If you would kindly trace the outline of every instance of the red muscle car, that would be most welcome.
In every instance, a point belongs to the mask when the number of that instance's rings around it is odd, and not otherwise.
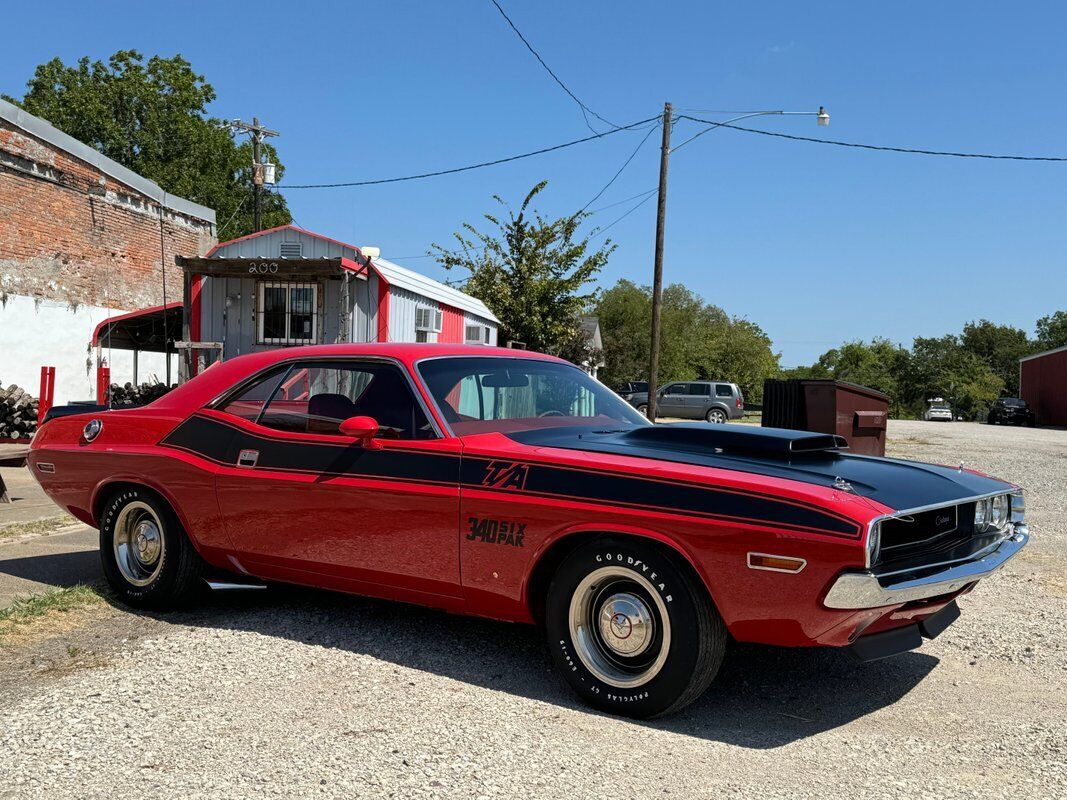
[[[964,469],[847,454],[839,436],[732,425],[651,425],[622,399],[569,363],[544,355],[476,346],[355,344],[273,350],[217,364],[146,407],[53,417],[37,432],[29,459],[33,473],[56,503],[99,530],[103,571],[114,592],[130,605],[166,608],[184,602],[206,583],[218,587],[280,581],[412,602],[457,612],[543,625],[553,660],[575,693],[599,709],[646,718],[678,709],[701,695],[718,671],[727,639],[776,645],[848,647],[863,660],[904,652],[939,633],[960,614],[954,599],[999,568],[1027,542],[1022,492],[1016,486]]]

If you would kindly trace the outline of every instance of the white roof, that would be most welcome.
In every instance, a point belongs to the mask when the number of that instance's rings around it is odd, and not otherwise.
[[[120,182],[173,211],[212,223],[216,223],[216,214],[214,210],[164,191],[154,182],[134,172],[102,154],[88,145],[59,130],[46,120],[35,116],[0,98],[0,118],[28,133],[91,165]]]
[[[482,301],[447,285],[382,258],[376,258],[371,260],[374,266],[388,283],[472,314],[498,324],[499,320]]]

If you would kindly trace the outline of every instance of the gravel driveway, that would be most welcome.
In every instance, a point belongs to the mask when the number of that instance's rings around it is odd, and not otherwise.
[[[536,630],[379,602],[296,590],[217,599],[196,612],[159,619],[105,606],[74,629],[7,645],[0,663],[0,797],[619,797],[900,798],[931,797],[1067,797],[1067,431],[999,428],[958,423],[891,422],[891,454],[983,469],[1027,487],[1032,543],[1008,569],[961,600],[963,617],[937,640],[898,658],[861,666],[839,652],[735,647],[721,676],[703,699],[677,716],[644,724],[605,716],[580,707],[554,677]]]

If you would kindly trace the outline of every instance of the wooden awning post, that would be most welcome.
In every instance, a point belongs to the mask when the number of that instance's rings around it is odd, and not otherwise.
[[[188,342],[191,338],[192,272],[187,268],[183,268],[183,295],[182,318],[182,340]],[[183,383],[189,379],[191,370],[190,359],[191,353],[187,350],[179,357],[179,382]],[[167,382],[170,386],[170,366],[168,357],[167,372]]]

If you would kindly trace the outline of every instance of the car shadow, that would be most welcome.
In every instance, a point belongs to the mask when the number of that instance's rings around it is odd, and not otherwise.
[[[370,656],[401,666],[591,714],[598,714],[576,699],[553,671],[540,630],[531,626],[457,616],[420,607],[291,587],[273,587],[267,592],[217,593],[193,610],[158,617],[177,624],[248,632]],[[849,723],[899,700],[916,686],[938,663],[938,659],[919,651],[864,665],[838,649],[793,649],[733,644],[717,679],[703,697],[687,709],[667,717],[634,724],[755,749],[777,748]]]
[[[0,559],[0,586],[2,586],[3,575],[58,587],[69,587],[74,585],[99,583],[102,579],[99,551],[95,550],[74,551]]]

